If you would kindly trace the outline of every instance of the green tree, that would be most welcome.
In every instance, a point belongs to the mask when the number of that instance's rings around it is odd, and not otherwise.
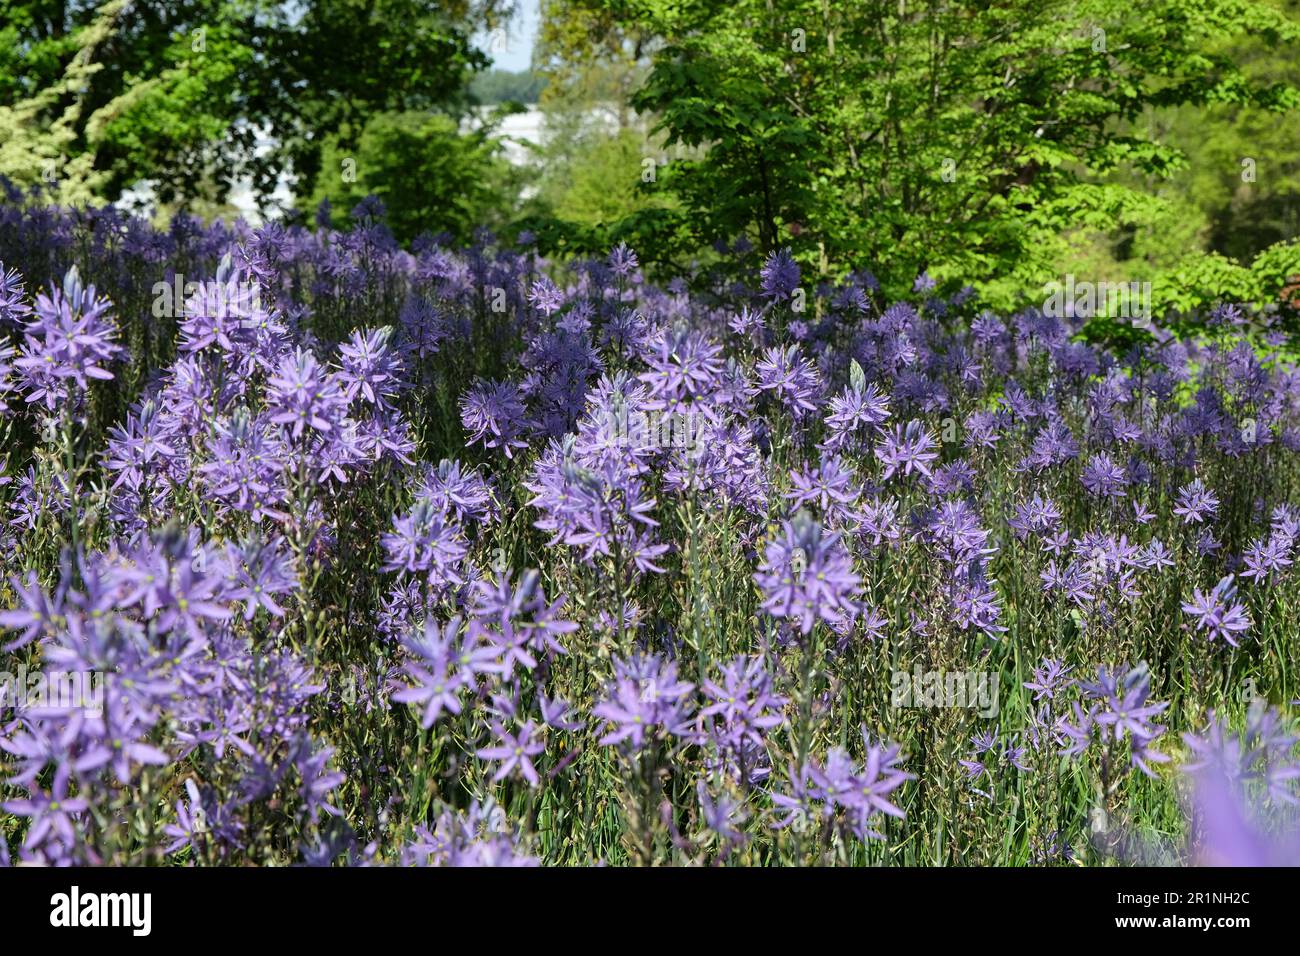
[[[469,92],[474,99],[483,104],[496,104],[508,102],[514,102],[525,105],[537,103],[546,85],[546,78],[540,74],[530,70],[514,72],[496,69],[491,69],[474,76],[470,83]]]
[[[705,149],[699,158],[673,163],[663,178],[684,204],[683,221],[702,243],[746,233],[766,249],[790,244],[805,261],[830,273],[869,266],[896,292],[924,268],[940,279],[978,281],[996,299],[1041,283],[1052,274],[1073,229],[1109,230],[1152,220],[1165,205],[1143,188],[1107,179],[1118,168],[1163,178],[1186,162],[1180,149],[1150,136],[1139,121],[1152,109],[1213,104],[1275,112],[1293,109],[1298,97],[1291,85],[1254,79],[1224,50],[1224,37],[1255,36],[1274,46],[1300,40],[1300,28],[1281,8],[1262,0],[1167,0],[1137,5],[1117,0],[1006,0],[996,3],[895,0],[832,3],[827,0],[695,0],[581,0],[581,4],[626,26],[662,35],[649,77],[631,104],[659,115],[669,140]]]
[[[691,244],[690,236],[670,223],[679,202],[658,186],[659,163],[667,156],[663,134],[652,133],[654,114],[634,111],[629,100],[649,73],[652,53],[660,41],[651,27],[624,21],[581,0],[543,0],[541,26],[534,52],[534,70],[547,79],[540,105],[543,115],[542,145],[536,152],[534,192],[526,205],[531,217],[523,224],[535,233],[543,251],[602,254],[621,237],[636,242],[644,264],[668,261]]]
[[[614,110],[620,130],[630,128],[635,120],[630,107],[631,98],[649,73],[652,52],[661,44],[653,25],[619,16],[615,10],[602,8],[585,0],[542,0],[540,29],[533,55],[535,67],[548,80],[542,102],[551,110],[587,110],[596,104]]]
[[[0,108],[19,137],[63,123],[58,146],[63,162],[88,164],[101,177],[96,190],[109,199],[141,179],[151,180],[163,202],[203,195],[214,182],[220,191],[241,175],[251,176],[258,195],[269,196],[281,171],[292,171],[303,194],[312,194],[324,142],[355,144],[375,113],[439,109],[458,116],[467,110],[466,77],[487,65],[487,57],[471,43],[476,30],[493,27],[512,11],[512,0],[172,0],[167,3],[110,3],[114,15],[107,19],[98,4],[73,0],[0,0]],[[83,57],[81,82],[69,85],[62,80],[76,57]],[[31,175],[11,161],[0,172]]]
[[[1168,259],[1183,254],[1187,248],[1186,235],[1192,231],[1199,245],[1244,263],[1275,243],[1300,235],[1300,128],[1293,117],[1282,117],[1244,102],[1218,102],[1151,111],[1146,121],[1153,134],[1186,154],[1186,165],[1166,181],[1143,183],[1170,202],[1168,222],[1157,223],[1123,236],[1120,257]],[[1281,82],[1300,87],[1300,63],[1293,46],[1272,44],[1264,35],[1238,35],[1213,41],[1217,50],[1240,64],[1245,73],[1258,83]],[[1278,7],[1291,18],[1300,21],[1300,1],[1278,0]]]
[[[511,194],[510,167],[498,154],[499,145],[493,138],[490,123],[470,134],[462,135],[455,120],[440,114],[413,112],[378,113],[367,122],[354,146],[335,137],[324,146],[322,173],[316,179],[313,204],[328,199],[333,207],[336,224],[341,224],[355,204],[371,193],[384,201],[389,225],[399,240],[408,241],[423,232],[448,232],[461,241],[467,241],[476,227],[503,220],[503,198]]]
[[[66,64],[43,83],[21,82],[16,72],[4,72],[4,66],[14,62],[13,55],[23,47],[16,42],[18,20],[0,31],[0,46],[9,56],[0,55],[0,81],[6,98],[0,101],[0,174],[23,185],[41,184],[58,200],[71,203],[90,201],[103,187],[107,177],[93,168],[93,156],[75,153],[76,129],[83,117],[84,101],[76,94],[87,87],[102,67],[96,60],[97,49],[113,36],[127,0],[115,0],[104,5],[97,15],[73,40],[60,44],[71,52]],[[35,55],[41,69],[53,70],[56,64]]]

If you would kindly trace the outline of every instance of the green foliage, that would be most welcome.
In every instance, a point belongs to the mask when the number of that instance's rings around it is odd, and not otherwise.
[[[257,68],[258,50],[244,38],[239,24],[224,19],[190,34],[177,34],[163,53],[158,73],[132,81],[115,99],[96,110],[85,127],[86,142],[94,144],[97,164],[108,169],[118,187],[130,186],[129,180],[142,174],[157,182],[158,195],[165,201],[199,197],[208,191],[213,175],[231,180],[245,168],[245,157],[251,157],[257,134],[250,124],[231,123],[242,112],[246,78]],[[172,156],[166,172],[157,171],[161,156]]]
[[[1168,181],[1167,194],[1183,217],[1199,220],[1204,246],[1244,263],[1278,241],[1300,234],[1300,142],[1293,117],[1279,118],[1275,113],[1246,104],[1230,102],[1183,106],[1154,115],[1150,121],[1158,134],[1186,154],[1186,167]],[[1241,64],[1243,71],[1257,82],[1300,85],[1300,62],[1295,57],[1293,44],[1275,43],[1265,34],[1211,38],[1214,48]],[[1300,19],[1300,4],[1293,0],[1275,0],[1291,19]]]
[[[93,156],[75,153],[76,128],[84,119],[84,101],[79,95],[103,68],[95,56],[112,36],[127,5],[125,0],[115,0],[102,6],[94,18],[74,37],[62,36],[48,46],[35,47],[23,41],[19,27],[32,24],[33,10],[11,10],[12,4],[0,5],[0,11],[14,17],[0,35],[0,57],[0,147],[0,174],[22,185],[42,184],[52,199],[67,203],[86,202],[102,189],[106,176],[94,169]],[[18,72],[13,55],[21,50],[27,54],[22,61],[33,73]],[[67,54],[66,66],[60,66],[52,54],[53,47]],[[41,76],[46,82],[34,82],[33,76]]]
[[[549,173],[544,172],[542,181],[556,215],[563,219],[590,225],[611,224],[649,208],[657,208],[666,205],[666,199],[643,187],[642,175],[647,149],[644,136],[635,130],[626,129],[614,132],[589,135],[570,162]]]
[[[529,215],[521,224],[534,233],[539,249],[549,254],[605,255],[611,245],[623,240],[637,249],[643,265],[667,264],[692,255],[698,250],[698,237],[682,215],[682,202],[664,185],[665,137],[649,130],[653,116],[635,114],[629,100],[650,71],[650,55],[657,44],[652,28],[575,0],[544,0],[534,63],[547,82],[541,101],[544,118],[543,143],[537,151],[535,190],[527,204]]]
[[[611,6],[607,8],[582,0],[541,0],[541,26],[534,55],[536,67],[548,80],[542,103],[553,108],[582,108],[595,104],[612,106],[619,111],[619,128],[624,129],[630,125],[629,101],[649,72],[649,56],[658,45],[655,24],[639,22]]]
[[[1300,242],[1281,242],[1264,251],[1246,267],[1218,253],[1189,253],[1176,267],[1157,275],[1152,284],[1152,303],[1158,303],[1158,312],[1201,310],[1222,302],[1247,302],[1261,305],[1276,304],[1283,287],[1300,276]]]
[[[354,144],[375,113],[442,108],[455,116],[470,105],[463,92],[468,75],[487,66],[487,57],[470,42],[475,30],[494,25],[511,9],[510,0],[311,0],[286,4],[264,0],[178,0],[164,4],[60,2],[0,0],[0,128],[9,142],[45,137],[44,153],[54,148],[64,163],[93,169],[99,177],[92,193],[110,200],[140,180],[150,180],[162,202],[208,197],[213,183],[227,185],[239,175],[251,175],[257,195],[269,197],[282,171],[292,171],[302,195],[313,194],[325,142]],[[19,161],[7,155],[0,171],[30,179]],[[79,83],[64,82],[76,56],[82,58]],[[51,139],[49,131],[62,122],[67,131]]]
[[[319,149],[320,139],[336,132],[342,143],[354,142],[374,113],[440,108],[456,115],[469,105],[463,94],[468,75],[487,66],[487,57],[470,43],[475,27],[495,25],[513,5],[507,0],[317,0],[309,5],[297,30],[278,33],[274,61],[275,71],[288,69],[288,76],[274,76],[275,101],[271,113],[285,153],[299,179],[299,192],[310,195],[317,173],[324,169]]]
[[[1230,296],[1267,304],[1297,272],[1292,241],[1300,231],[1300,140],[1294,135],[1300,68],[1291,53],[1300,37],[1299,0],[1163,0],[1139,6],[1114,0],[1010,0],[1006,3],[794,0],[545,0],[532,71],[493,71],[471,39],[510,15],[512,0],[178,0],[164,4],[59,0],[0,0],[0,172],[24,185],[44,182],[62,202],[111,201],[143,178],[169,209],[222,210],[232,182],[246,176],[264,203],[287,172],[303,207],[328,197],[342,216],[365,189],[383,190],[400,236],[444,228],[464,237],[472,214],[498,225],[519,204],[543,249],[597,254],[608,241],[627,240],[647,265],[697,263],[715,241],[747,234],[763,251],[790,245],[810,282],[868,267],[895,296],[923,269],[947,284],[974,282],[987,305],[1008,310],[1034,301],[1044,282],[1070,271],[1093,279],[1153,282],[1155,311],[1191,309]],[[511,172],[481,132],[465,134],[477,103],[541,102],[546,132],[533,169]],[[358,160],[356,182],[342,179],[345,158]],[[667,160],[646,183],[644,161]]]
[[[512,102],[523,104],[536,104],[546,86],[546,77],[531,70],[514,72],[496,69],[491,69],[476,75],[470,80],[469,91],[472,97],[482,103],[493,104]]]
[[[766,249],[789,244],[807,264],[825,262],[832,273],[863,265],[878,271],[887,291],[898,292],[923,268],[940,279],[975,280],[999,298],[1037,286],[1057,269],[1069,229],[1113,230],[1151,222],[1166,203],[1146,189],[1111,177],[1119,169],[1158,179],[1177,173],[1186,156],[1137,122],[1151,111],[1179,107],[1251,110],[1270,117],[1297,105],[1294,87],[1253,77],[1231,57],[1231,39],[1250,35],[1275,47],[1300,39],[1298,23],[1273,3],[1178,0],[1139,5],[1109,0],[1014,0],[1005,4],[794,1],[774,6],[762,0],[708,0],[684,5],[662,0],[586,0],[579,6],[662,38],[648,80],[631,102],[637,109],[657,113],[670,140],[706,150],[701,157],[681,163],[670,185],[693,216],[698,244],[747,233]]]
[[[350,209],[369,193],[385,202],[388,223],[399,240],[409,240],[423,232],[447,232],[465,242],[476,227],[498,219],[509,167],[497,154],[499,145],[491,136],[490,125],[462,136],[455,121],[441,114],[414,112],[378,113],[367,122],[354,149],[336,135],[323,148],[322,174],[317,178],[313,204],[328,199],[334,208],[335,222],[344,222]]]
[[[1153,281],[1155,314],[1207,305],[1238,294],[1262,305],[1277,301],[1279,291],[1296,273],[1293,250],[1286,241],[1300,234],[1300,142],[1294,135],[1294,118],[1245,104],[1208,102],[1147,110],[1143,116],[1116,127],[1126,134],[1136,130],[1181,152],[1183,159],[1165,175],[1148,175],[1122,167],[1111,172],[1105,179],[1151,197],[1151,209],[1123,226],[1066,230],[1056,271],[1122,282]],[[1300,84],[1300,69],[1287,46],[1274,43],[1264,32],[1206,39],[1212,49],[1231,58],[1254,82]],[[1273,0],[1293,20],[1300,11],[1296,0]]]

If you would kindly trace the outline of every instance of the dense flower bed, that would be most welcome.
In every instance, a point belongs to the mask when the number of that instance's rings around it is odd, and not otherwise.
[[[25,205],[14,192],[0,215],[0,480],[3,646],[0,685],[0,862],[95,863],[1034,863],[1118,860],[1262,862],[1288,858],[1298,764],[1290,709],[1297,673],[1300,381],[1271,318],[1224,306],[1196,342],[1162,336],[1120,357],[1079,342],[1074,319],[983,312],[968,289],[944,296],[922,275],[913,302],[884,302],[869,274],[814,288],[784,252],[763,258],[742,242],[722,252],[736,268],[651,286],[630,249],[560,268],[493,236],[457,251],[428,236],[403,252],[364,202],[350,231],[212,226],[179,216],[162,232],[107,209],[76,212]],[[90,699],[32,698],[48,674],[79,675]]]

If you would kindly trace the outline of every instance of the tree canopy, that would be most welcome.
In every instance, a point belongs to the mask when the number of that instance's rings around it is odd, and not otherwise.
[[[65,196],[93,191],[113,198],[139,180],[150,180],[163,202],[225,190],[240,176],[249,176],[259,197],[271,194],[281,171],[292,171],[302,195],[312,195],[325,143],[356,143],[376,113],[442,109],[454,113],[466,107],[466,78],[489,63],[472,41],[475,31],[495,27],[511,13],[511,0],[298,0],[289,4],[257,0],[176,0],[164,4],[54,0],[0,0],[0,124],[41,154],[56,154],[70,179]],[[0,172],[20,182],[35,180],[41,167],[5,152]]]
[[[925,269],[938,278],[1002,279],[1017,284],[1041,280],[1061,248],[1063,230],[1080,227],[1112,228],[1151,219],[1161,203],[1150,191],[1109,177],[1117,168],[1162,179],[1184,166],[1185,152],[1148,130],[1143,120],[1154,110],[1184,106],[1282,113],[1300,104],[1294,85],[1252,77],[1224,46],[1222,38],[1252,36],[1276,47],[1300,40],[1300,23],[1271,2],[1176,0],[1135,5],[1118,0],[963,2],[768,0],[580,0],[584,6],[655,32],[662,38],[646,83],[631,100],[638,109],[655,113],[670,142],[708,148],[697,157],[671,164],[663,182],[685,202],[682,214],[702,243],[748,234],[765,250],[788,245],[826,272],[870,262],[883,280],[900,287]]]

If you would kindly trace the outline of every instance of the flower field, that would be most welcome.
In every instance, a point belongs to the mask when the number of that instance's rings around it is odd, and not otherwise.
[[[741,241],[722,252],[742,280],[705,270],[654,286],[625,245],[598,261],[547,262],[524,236],[457,247],[427,237],[402,250],[368,199],[346,229],[202,224],[182,215],[161,231],[111,210],[28,205],[12,192],[0,224],[0,864],[227,865],[1067,865],[1295,862],[1300,601],[1300,377],[1278,314],[1221,305],[1179,338],[1158,330],[1125,352],[1086,343],[1071,316],[990,313],[968,289],[943,290],[922,273],[907,301],[887,301],[868,272],[833,287],[806,276],[784,251],[764,257]]]

